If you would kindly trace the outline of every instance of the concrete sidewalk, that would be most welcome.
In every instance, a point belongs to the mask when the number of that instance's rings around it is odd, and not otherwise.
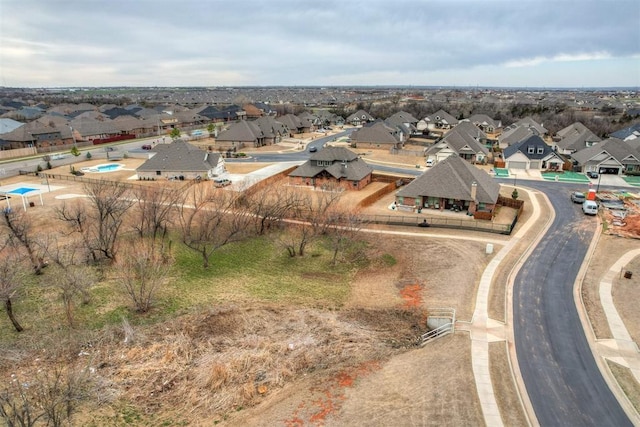
[[[476,296],[476,304],[471,323],[463,322],[457,322],[456,329],[469,332],[472,343],[471,353],[472,359],[472,367],[477,391],[486,425],[491,426],[504,426],[496,399],[491,379],[489,361],[489,342],[506,341],[510,326],[500,321],[489,318],[488,313],[489,295],[496,271],[505,258],[513,249],[527,234],[532,226],[540,217],[540,207],[536,198],[531,191],[523,189],[529,193],[533,212],[532,217],[515,234],[510,240],[493,258],[483,272]],[[532,411],[523,408],[529,418],[533,416]],[[522,406],[528,406],[525,401]],[[514,379],[517,373],[513,372]]]

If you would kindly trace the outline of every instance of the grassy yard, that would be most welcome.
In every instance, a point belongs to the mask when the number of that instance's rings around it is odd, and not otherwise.
[[[290,258],[284,249],[269,239],[262,237],[228,245],[215,252],[208,269],[203,269],[201,256],[178,243],[174,244],[175,262],[172,275],[167,283],[158,294],[157,300],[150,313],[138,314],[132,311],[132,305],[123,292],[118,281],[117,272],[107,270],[106,277],[91,289],[91,302],[85,305],[78,303],[74,310],[76,325],[88,331],[95,330],[111,325],[120,325],[124,316],[133,325],[151,324],[166,320],[174,315],[191,312],[221,303],[253,301],[294,304],[304,306],[333,308],[340,307],[348,297],[349,283],[356,270],[351,262],[331,266],[331,252],[319,241],[308,248],[308,254],[303,257]],[[46,268],[44,275],[32,278],[24,293],[14,301],[14,311],[19,321],[27,330],[21,334],[15,333],[6,315],[0,316],[0,343],[8,344],[25,335],[39,336],[48,334],[52,325],[66,325],[59,293],[55,288],[47,285],[47,274],[51,274]]]
[[[583,174],[569,171],[564,171],[561,173],[554,172],[546,173],[541,173],[542,177],[546,180],[555,181],[557,176],[557,180],[561,182],[576,182],[587,183],[591,180]]]
[[[624,176],[623,179],[629,184],[638,187],[640,187],[640,176]]]

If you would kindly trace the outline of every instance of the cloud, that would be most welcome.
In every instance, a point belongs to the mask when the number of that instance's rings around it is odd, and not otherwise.
[[[473,1],[469,0],[351,0],[283,0],[230,2],[198,0],[109,0],[2,0],[0,19],[0,85],[37,85],[41,80],[62,86],[117,85],[148,81],[150,85],[274,85],[359,84],[422,84],[432,76],[454,76],[469,81],[492,81],[496,71],[532,68],[575,61],[588,68],[609,61],[631,58],[640,54],[640,28],[637,24],[640,6],[636,0],[582,0]],[[592,85],[638,85],[638,70],[628,67],[612,75],[585,73],[602,79]],[[566,81],[570,76],[560,75],[549,68],[550,75],[531,74],[529,86],[538,86],[536,79]],[[509,73],[505,73],[504,85],[509,85]]]

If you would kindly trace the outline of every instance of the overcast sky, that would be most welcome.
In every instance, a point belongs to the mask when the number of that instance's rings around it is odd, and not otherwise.
[[[386,85],[542,87],[640,87],[640,0],[335,0],[178,0],[0,0],[0,86],[21,87],[116,86],[157,86]]]

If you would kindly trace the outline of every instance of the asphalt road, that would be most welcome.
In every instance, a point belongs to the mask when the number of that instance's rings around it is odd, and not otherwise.
[[[602,377],[588,343],[574,303],[573,286],[597,225],[595,218],[584,216],[578,204],[573,204],[569,199],[570,190],[576,185],[527,181],[525,185],[542,190],[550,199],[556,211],[556,217],[548,231],[516,276],[513,291],[514,317],[513,322],[516,349],[519,367],[531,402],[540,426],[632,426],[630,421]]]

